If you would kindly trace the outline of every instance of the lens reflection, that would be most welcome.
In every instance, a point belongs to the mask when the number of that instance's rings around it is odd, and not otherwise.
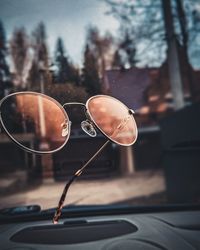
[[[55,101],[47,96],[36,93],[27,93],[25,92],[21,93],[17,93],[13,95],[7,97],[0,106],[2,122],[6,130],[10,135],[16,142],[30,150],[37,151],[42,153],[56,150],[63,146],[69,138],[69,120],[67,115],[60,105]],[[66,131],[63,134],[63,129]],[[67,128],[68,132],[66,132]]]
[[[89,99],[87,103],[87,107],[90,115],[94,122],[105,135],[118,144],[126,146],[131,145],[134,143],[137,137],[137,127],[133,115],[130,113],[128,108],[122,103],[116,99],[109,96],[105,96],[95,96]]]

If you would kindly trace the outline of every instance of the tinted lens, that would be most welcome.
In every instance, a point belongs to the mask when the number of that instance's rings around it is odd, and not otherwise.
[[[135,141],[137,137],[137,127],[133,116],[128,108],[122,103],[118,100],[109,96],[95,96],[89,99],[86,105],[89,113],[93,121],[106,136],[113,141],[121,145],[126,145],[124,146],[132,145]]]
[[[70,130],[69,125],[69,120],[67,115],[61,105],[51,98],[47,96],[36,93],[25,92],[21,93],[17,93],[9,96],[3,100],[0,107],[1,117],[1,121],[6,131],[11,138],[20,145],[31,151],[36,151],[42,153],[50,152],[56,150],[60,149],[65,144],[69,137]]]

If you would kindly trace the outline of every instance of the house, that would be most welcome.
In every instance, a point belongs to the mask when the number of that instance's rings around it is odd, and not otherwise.
[[[113,96],[124,102],[127,106],[136,111],[136,118],[139,126],[153,125],[157,123],[157,119],[174,111],[173,98],[171,90],[168,69],[168,58],[159,68],[140,68],[134,67],[127,69],[117,69],[107,70],[103,78],[103,88],[104,92]],[[187,105],[195,101],[200,101],[200,70],[194,70],[187,61],[187,58],[181,46],[178,45],[181,76],[185,104]]]
[[[145,105],[146,102],[144,94],[145,90],[152,84],[152,80],[150,74],[150,69],[146,68],[141,68],[133,67],[129,69],[121,69],[123,70],[116,69],[108,70],[105,72],[104,81],[104,93],[106,93],[112,95],[112,96],[117,98],[127,105],[129,107],[134,110],[136,110],[140,108]]]

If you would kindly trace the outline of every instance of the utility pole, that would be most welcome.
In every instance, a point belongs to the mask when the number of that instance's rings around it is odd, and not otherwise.
[[[189,41],[188,32],[188,26],[186,16],[184,9],[183,2],[182,0],[176,0],[177,9],[178,17],[180,25],[181,32],[182,38],[183,47],[186,64],[186,70],[188,82],[190,94],[192,100],[195,100],[195,96],[194,83],[192,72],[192,69],[190,65],[188,54],[188,39]]]
[[[176,36],[174,30],[173,18],[172,13],[171,4],[171,0],[162,0],[162,2],[164,18],[168,48],[168,63],[169,75],[174,104],[175,111],[184,107],[184,96],[182,82],[180,70],[179,57],[178,59],[177,43]]]
[[[41,136],[40,148],[41,150],[48,149],[49,151],[49,143],[47,139],[46,140],[47,134],[47,128],[48,124],[46,119],[45,116],[45,107],[43,101],[43,97],[39,96],[38,97],[38,104],[39,120],[40,124]],[[42,175],[43,179],[43,183],[53,183],[54,181],[54,177],[53,179],[54,174],[53,167],[53,163],[52,154],[44,154],[42,155],[41,155]],[[40,91],[43,95],[45,92],[45,74],[47,70],[45,67],[43,62],[42,61],[39,63],[40,77]]]

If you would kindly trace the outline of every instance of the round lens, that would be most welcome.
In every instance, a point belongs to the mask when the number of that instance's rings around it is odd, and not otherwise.
[[[129,109],[122,103],[118,100],[112,97],[103,95],[98,95],[100,96],[95,96],[89,99],[86,105],[89,114],[91,118],[95,124],[100,130],[104,134],[110,139],[116,143],[126,146],[132,145],[136,141],[137,137],[137,128],[135,120],[132,113],[130,109]]]
[[[5,130],[12,140],[13,140],[20,146],[29,151],[39,153],[50,153],[58,150],[64,146],[67,141],[69,137],[70,132],[69,119],[65,111],[59,103],[53,99],[45,95],[39,93],[31,92],[17,92],[19,93],[12,94],[3,99],[0,106],[0,114],[1,122]]]

